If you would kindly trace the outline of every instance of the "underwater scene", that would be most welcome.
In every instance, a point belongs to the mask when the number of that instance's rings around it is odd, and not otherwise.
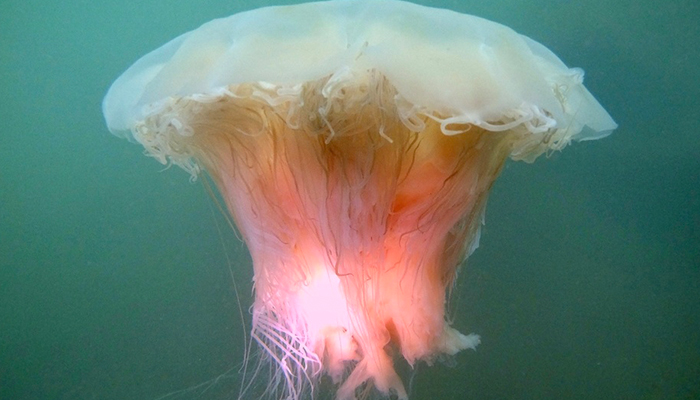
[[[0,87],[3,92],[0,157],[0,399],[687,399],[700,399],[700,91],[700,29],[695,21],[700,5],[695,1],[441,1],[415,0],[248,1],[59,3],[9,0],[0,11]]]

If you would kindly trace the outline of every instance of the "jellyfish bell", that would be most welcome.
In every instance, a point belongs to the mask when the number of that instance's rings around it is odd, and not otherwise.
[[[457,332],[445,318],[445,306],[459,267],[477,245],[488,192],[507,158],[532,161],[544,152],[561,149],[573,140],[603,138],[617,125],[582,84],[582,71],[568,68],[546,47],[501,25],[473,16],[391,0],[349,0],[257,9],[210,22],[175,39],[137,61],[109,89],[102,106],[109,129],[141,143],[159,162],[177,164],[195,176],[205,171],[216,184],[253,258],[255,299],[252,309],[252,335],[277,368],[268,394],[295,400],[306,396],[323,375],[336,382],[338,399],[351,399],[371,390],[406,400],[406,390],[393,365],[400,356],[410,365],[478,346],[479,336]]]

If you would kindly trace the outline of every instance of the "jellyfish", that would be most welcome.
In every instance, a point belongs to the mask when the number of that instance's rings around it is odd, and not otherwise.
[[[507,159],[532,161],[544,153],[560,150],[574,140],[599,139],[615,129],[616,123],[583,85],[583,71],[568,67],[546,47],[497,23],[469,15],[392,0],[341,0],[257,9],[210,22],[180,36],[138,60],[113,83],[102,104],[109,130],[138,142],[161,163],[178,165],[195,177],[206,173],[218,190],[253,259],[252,337],[275,368],[267,389],[269,397],[296,399],[313,397],[321,377],[332,383],[336,398],[343,400],[372,395],[408,399],[407,388],[395,368],[396,359],[413,366],[476,347],[481,340],[477,334],[464,334],[453,328],[445,310],[460,267],[477,247],[489,191]]]

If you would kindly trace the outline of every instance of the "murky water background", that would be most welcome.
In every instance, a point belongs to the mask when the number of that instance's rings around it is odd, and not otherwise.
[[[483,335],[478,351],[461,353],[450,364],[421,369],[413,382],[413,399],[700,399],[700,57],[697,1],[452,1],[419,1],[478,15],[506,24],[548,46],[569,65],[585,69],[587,85],[621,126],[610,138],[575,145],[532,164],[509,162],[491,195],[481,246],[461,273],[452,306],[457,329]],[[137,58],[170,39],[213,18],[264,5],[269,1],[115,2],[6,0],[0,4],[0,207],[0,399],[151,399],[222,376],[208,392],[200,386],[176,398],[221,398],[238,391],[237,368],[242,356],[244,331],[230,277],[229,264],[238,282],[244,309],[250,304],[250,260],[199,182],[190,184],[186,173],[143,156],[141,148],[109,135],[101,117],[100,102],[110,83]]]

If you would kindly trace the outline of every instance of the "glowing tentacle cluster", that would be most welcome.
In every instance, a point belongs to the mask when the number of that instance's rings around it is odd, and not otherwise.
[[[446,295],[458,268],[477,236],[487,194],[514,142],[531,133],[524,130],[490,132],[473,125],[450,125],[464,133],[447,135],[441,129],[441,116],[416,114],[407,118],[398,107],[396,90],[376,70],[353,74],[341,84],[326,79],[305,84],[294,101],[272,101],[278,89],[267,85],[242,85],[215,99],[179,99],[143,126],[143,132],[155,132],[155,127],[169,126],[158,140],[204,167],[216,181],[252,254],[255,272],[254,336],[277,364],[289,397],[297,398],[303,387],[324,373],[340,384],[338,398],[350,398],[368,381],[382,393],[394,392],[402,399],[407,394],[393,367],[392,358],[399,354],[412,365],[419,360],[431,361],[439,354],[451,354],[478,345],[477,335],[464,336],[449,326],[444,317]],[[166,124],[162,115],[179,115],[177,124]],[[420,121],[421,131],[417,131],[404,120]]]

